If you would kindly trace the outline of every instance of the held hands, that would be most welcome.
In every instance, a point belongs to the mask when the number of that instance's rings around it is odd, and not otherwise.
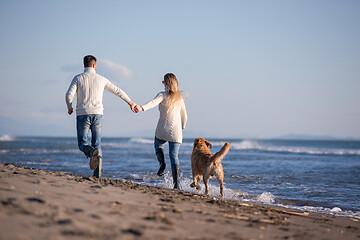
[[[133,102],[130,102],[129,105],[131,109],[134,113],[137,113],[144,110],[143,109],[142,107],[138,105]]]
[[[73,112],[73,108],[69,109],[68,108],[68,113],[70,116]]]
[[[134,113],[136,113],[135,108],[137,105],[133,102],[129,102],[129,105],[131,109]]]
[[[135,108],[135,113],[137,113],[141,111],[143,111],[145,110],[141,107],[143,106],[136,105]]]

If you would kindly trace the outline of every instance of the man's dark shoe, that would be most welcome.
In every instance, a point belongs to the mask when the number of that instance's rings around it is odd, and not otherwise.
[[[97,168],[98,164],[98,157],[99,151],[91,146],[85,146],[84,150],[84,154],[91,159],[89,163],[90,167],[91,170],[95,170]]]

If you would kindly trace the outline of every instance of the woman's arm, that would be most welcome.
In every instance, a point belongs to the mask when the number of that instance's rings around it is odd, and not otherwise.
[[[158,93],[154,99],[141,106],[141,109],[139,110],[146,111],[157,106],[158,105],[164,100],[164,96],[165,97],[163,92],[159,92],[161,93]]]
[[[180,112],[181,116],[182,125],[182,129],[186,129],[185,128],[187,121],[187,114],[185,104],[183,100],[182,99],[182,104]]]

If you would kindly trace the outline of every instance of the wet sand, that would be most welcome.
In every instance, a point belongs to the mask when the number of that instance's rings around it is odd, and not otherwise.
[[[360,239],[360,220],[316,213],[310,213],[258,204],[217,198],[169,189],[145,186],[126,181],[120,181],[87,177],[60,172],[54,172],[22,167],[16,167],[10,164],[0,164],[0,239],[151,239],[157,240],[166,239],[305,239]]]

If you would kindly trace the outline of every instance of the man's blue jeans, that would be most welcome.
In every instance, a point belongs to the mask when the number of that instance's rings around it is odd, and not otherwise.
[[[90,145],[88,138],[89,138],[89,129],[91,132],[91,146],[98,150],[99,151],[99,155],[102,156],[101,148],[100,143],[101,145],[101,135],[102,119],[102,115],[92,114],[90,115],[85,115],[77,116],[77,132],[78,146],[80,150],[84,152],[84,150],[85,146]]]
[[[180,147],[181,144],[176,142],[169,142],[169,155],[171,163],[171,165],[178,164],[179,164],[179,160],[178,155]],[[165,143],[168,141],[161,140],[156,137],[155,138],[154,142],[155,152],[157,152],[159,148],[163,148]]]

